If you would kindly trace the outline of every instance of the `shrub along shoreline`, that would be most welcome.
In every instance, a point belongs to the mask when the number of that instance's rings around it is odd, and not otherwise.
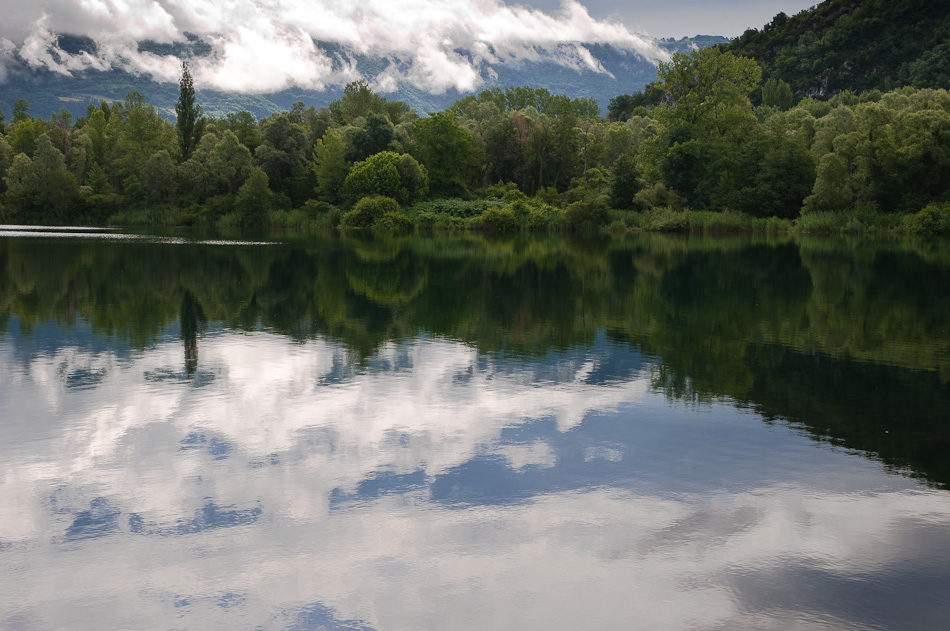
[[[486,194],[495,195],[472,200],[453,198],[424,201],[402,208],[394,199],[383,196],[367,196],[347,211],[324,202],[311,202],[297,209],[270,209],[262,220],[260,227],[296,229],[306,231],[329,230],[367,230],[375,232],[440,231],[525,232],[595,232],[617,234],[636,232],[701,233],[799,233],[803,234],[932,235],[950,234],[950,203],[934,203],[915,214],[889,214],[871,211],[825,212],[806,214],[794,220],[775,217],[758,217],[739,212],[680,209],[661,207],[644,210],[620,210],[578,201],[563,207],[536,198],[528,198],[515,189],[499,195],[497,190]],[[171,205],[116,213],[106,223],[118,227],[149,226],[180,227],[198,225],[221,228],[237,228],[245,225],[237,214],[225,214],[212,224],[200,221],[199,215]]]

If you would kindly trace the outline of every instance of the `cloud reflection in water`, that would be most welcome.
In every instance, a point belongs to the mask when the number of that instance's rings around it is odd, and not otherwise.
[[[0,393],[9,421],[0,424],[0,591],[0,627],[134,627],[147,619],[153,627],[421,628],[840,628],[930,624],[948,598],[935,590],[950,579],[950,499],[858,455],[835,450],[724,404],[696,408],[668,402],[650,388],[651,359],[605,341],[536,359],[490,357],[458,342],[428,338],[387,345],[362,366],[349,363],[342,347],[324,340],[299,343],[268,333],[215,332],[200,340],[200,370],[189,378],[182,373],[182,345],[171,340],[132,354],[72,346],[19,357],[15,338],[0,339]]]

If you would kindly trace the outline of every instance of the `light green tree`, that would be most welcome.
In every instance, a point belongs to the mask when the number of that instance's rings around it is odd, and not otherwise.
[[[317,189],[319,196],[323,199],[332,203],[338,203],[342,201],[344,185],[348,171],[348,167],[345,157],[345,146],[341,134],[334,129],[330,129],[315,144],[313,155],[313,167],[318,184]]]
[[[8,129],[7,137],[14,153],[22,153],[32,156],[35,150],[36,137],[41,133],[42,122],[26,117],[15,121]]]
[[[67,170],[63,154],[54,147],[48,135],[42,134],[37,140],[37,146],[33,161],[33,169],[39,186],[38,197],[39,204],[42,208],[47,209],[56,216],[60,216],[74,200],[78,193],[78,189],[75,177]]]
[[[712,48],[686,53],[675,53],[670,62],[658,64],[658,74],[661,87],[668,96],[671,106],[653,109],[653,115],[665,125],[664,132],[658,136],[649,155],[654,159],[663,183],[686,198],[690,205],[720,210],[739,205],[739,192],[752,184],[755,174],[757,141],[761,134],[749,97],[760,81],[761,70],[755,61]]]
[[[146,103],[144,98],[140,93],[130,92],[123,102],[112,105],[105,132],[109,152],[106,157],[104,166],[109,165],[113,182],[119,186],[121,193],[136,197],[142,193],[139,179],[143,165],[154,154],[162,150],[168,151],[170,155],[177,151],[177,139],[174,127],[150,104]]]
[[[42,134],[37,138],[35,155],[31,161],[25,154],[19,154],[15,157],[7,175],[7,194],[16,209],[32,218],[41,220],[58,218],[64,215],[79,194],[75,178],[66,168],[63,154],[54,147],[47,134]]]
[[[842,157],[831,154],[825,154],[818,163],[817,174],[812,193],[804,202],[804,212],[829,211],[840,211],[849,207],[853,199],[853,192],[851,188],[847,163]]]
[[[242,144],[236,134],[229,130],[225,130],[211,153],[211,164],[218,177],[225,181],[229,193],[235,194],[247,178],[252,168],[252,156],[247,147]]]
[[[224,118],[225,123],[224,127],[234,132],[237,136],[242,144],[246,146],[252,153],[261,142],[261,134],[258,122],[250,112],[245,111],[234,113],[230,113]]]
[[[12,113],[12,122],[17,123],[25,121],[30,119],[29,111],[30,107],[29,102],[22,98],[17,98],[14,103]]]
[[[73,173],[80,185],[84,184],[88,168],[90,167],[90,158],[92,146],[92,142],[87,134],[80,132],[73,132],[68,152],[65,156],[69,170]]]
[[[773,77],[767,80],[762,87],[762,103],[767,106],[774,107],[784,111],[790,109],[794,103],[794,96],[793,91],[790,85],[784,81]]]
[[[90,156],[92,160],[101,165],[102,165],[111,151],[111,139],[107,134],[107,126],[108,122],[105,114],[103,110],[99,108],[95,108],[90,113],[82,130],[85,135],[91,140]]]
[[[14,156],[5,176],[6,195],[11,204],[15,209],[22,210],[32,208],[37,191],[38,184],[30,157],[22,152]]]
[[[670,98],[675,108],[670,108],[669,112],[691,121],[716,120],[718,111],[729,106],[743,106],[748,104],[748,97],[761,80],[761,69],[754,60],[734,55],[716,48],[708,48],[688,53],[675,53],[669,62],[659,62],[657,72],[663,90]]]
[[[405,182],[399,169],[404,157],[394,152],[381,152],[353,165],[345,181],[345,188],[347,196],[355,200],[372,195],[381,195],[395,199],[402,204],[424,197],[428,187],[428,177],[424,166],[418,165],[419,177],[415,176],[416,169],[410,164],[402,164],[402,172],[412,177]]]
[[[611,164],[621,156],[629,152],[636,152],[637,148],[637,139],[632,129],[620,121],[608,123],[604,132],[604,158],[607,164]]]
[[[196,201],[202,202],[210,197],[222,193],[225,188],[225,179],[218,170],[215,158],[219,138],[217,134],[210,132],[204,134],[189,159],[179,166],[180,179],[183,183],[185,191],[191,195]]]

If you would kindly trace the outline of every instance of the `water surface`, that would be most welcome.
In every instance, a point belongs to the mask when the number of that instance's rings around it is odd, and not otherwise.
[[[24,230],[2,226],[0,257],[0,628],[335,629],[936,629],[950,618],[950,250],[943,244],[861,240],[650,237],[609,240],[552,238],[415,237],[392,240],[270,237],[251,241],[223,237]]]

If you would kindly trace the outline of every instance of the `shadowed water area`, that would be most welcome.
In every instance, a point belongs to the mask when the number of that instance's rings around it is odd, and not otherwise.
[[[826,239],[648,236],[625,239],[414,237],[376,240],[322,236],[251,241],[185,233],[167,236],[1,229],[0,253],[0,629],[325,629],[936,629],[950,617],[950,252],[946,243]]]

